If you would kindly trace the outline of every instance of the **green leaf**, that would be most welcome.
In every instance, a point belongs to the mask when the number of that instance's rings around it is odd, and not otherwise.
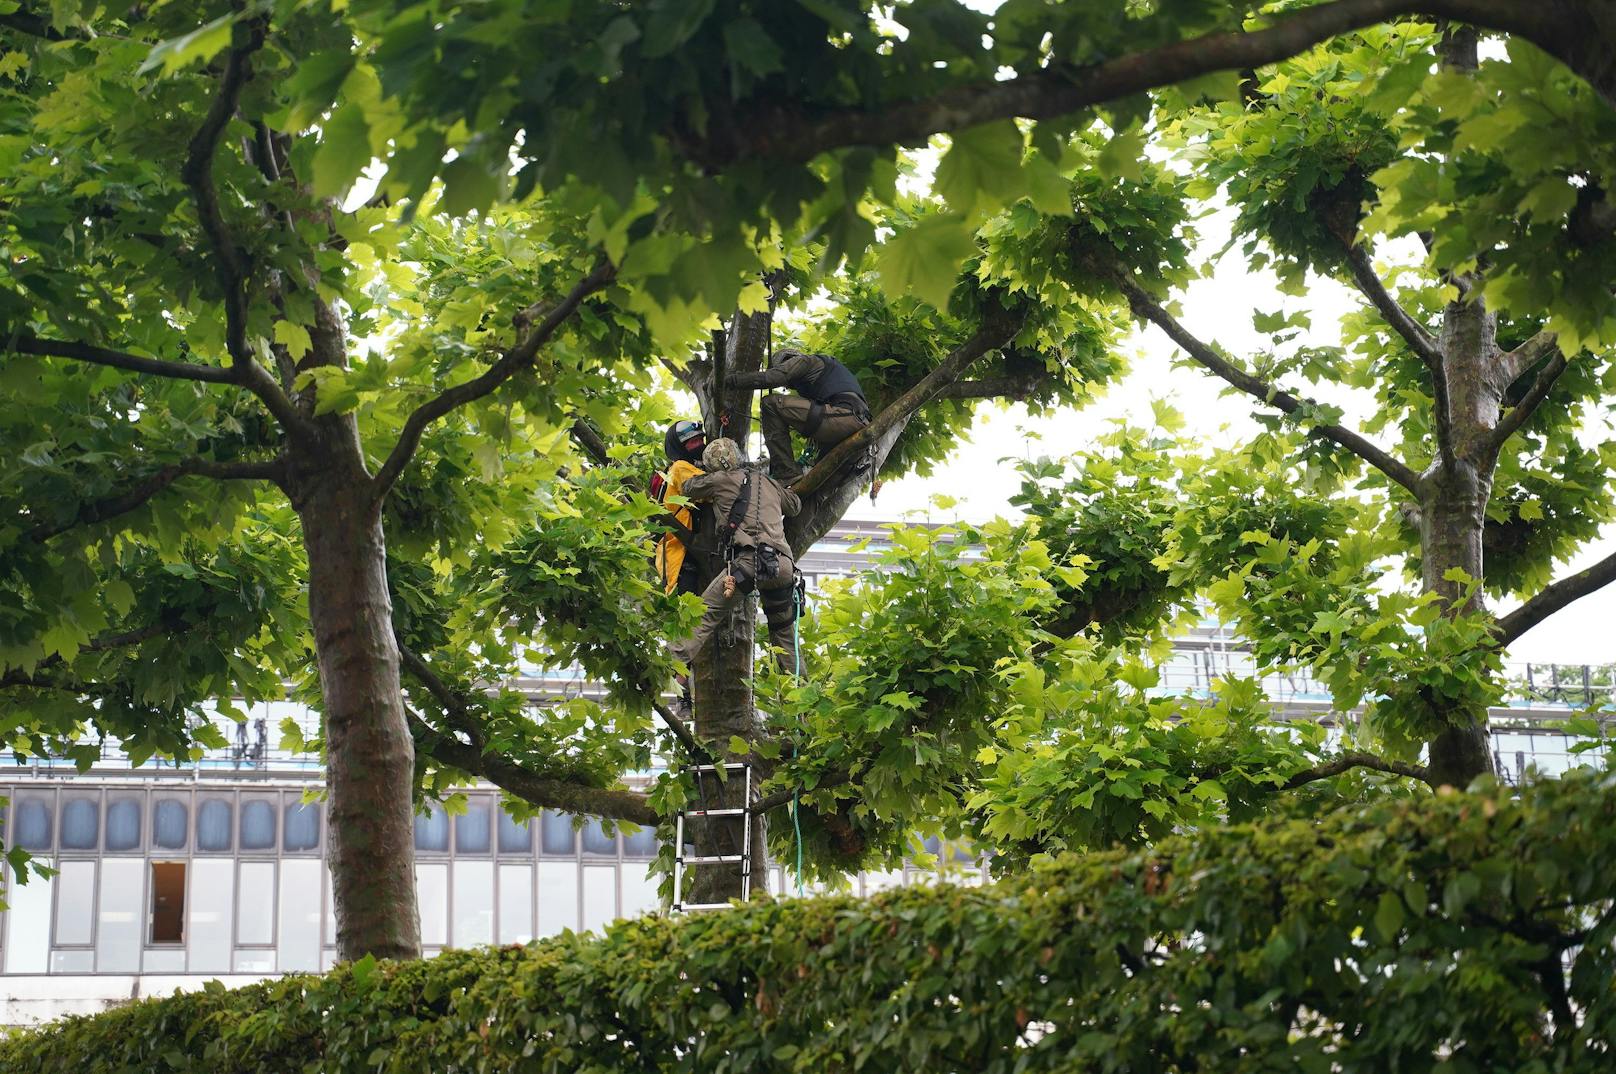
[[[1136,125],[1114,135],[1101,150],[1096,159],[1097,169],[1102,176],[1112,179],[1120,178],[1138,182],[1144,180],[1143,167],[1145,144],[1145,135],[1141,127]]]
[[[1405,918],[1405,909],[1403,900],[1394,892],[1383,892],[1379,899],[1374,917],[1374,926],[1381,939],[1389,943],[1396,938]]]
[[[322,131],[322,137],[314,156],[312,182],[313,191],[317,197],[338,197],[345,193],[373,159],[368,121],[362,108],[357,103],[348,103],[338,108]]]
[[[287,320],[280,320],[275,323],[273,330],[274,341],[286,347],[289,354],[294,361],[302,358],[312,349],[312,342],[309,331],[303,326]]]
[[[475,160],[462,156],[449,163],[444,169],[442,175],[445,186],[442,208],[451,215],[462,216],[474,210],[484,211],[501,195],[501,180]]]
[[[877,254],[877,265],[882,287],[890,297],[898,298],[912,294],[939,310],[945,310],[963,263],[976,252],[973,231],[964,217],[954,213],[925,216],[909,229],[896,235],[881,246]]]
[[[161,65],[163,77],[169,76],[195,60],[208,61],[230,44],[233,26],[238,14],[231,11],[184,35],[160,42],[152,48],[136,73],[143,74]]]
[[[728,745],[728,753],[739,755],[744,755],[751,752],[751,748],[747,740],[738,735],[732,735]]]
[[[1004,120],[980,125],[954,134],[949,148],[936,166],[934,189],[955,211],[969,216],[991,212],[1021,194],[1026,188],[1020,170],[1024,144],[1023,136],[1012,120]]]

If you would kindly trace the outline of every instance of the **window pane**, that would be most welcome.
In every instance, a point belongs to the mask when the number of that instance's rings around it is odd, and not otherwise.
[[[96,947],[98,972],[130,973],[139,971],[144,925],[146,861],[139,858],[104,858],[101,863]],[[112,836],[111,808],[109,808],[108,837]]]
[[[615,866],[585,866],[583,872],[583,926],[586,930],[599,928],[617,918],[616,903],[616,876],[617,870]]]
[[[526,854],[532,851],[532,831],[529,822],[517,822],[502,808],[496,811],[498,816],[498,849],[503,854]]]
[[[260,799],[251,799],[242,801],[241,808],[239,840],[242,850],[260,850],[273,849],[276,844],[276,813],[273,803]]]
[[[541,936],[553,935],[567,929],[578,929],[578,866],[573,862],[541,861],[538,866],[538,931]]]
[[[498,876],[498,909],[499,913],[498,940],[501,944],[526,943],[533,939],[532,914],[532,865],[500,865]]]
[[[281,865],[281,884],[279,910],[279,930],[277,944],[279,952],[278,970],[282,972],[313,971],[319,969],[320,943],[320,872],[323,865],[316,858],[286,860]]]
[[[68,861],[60,863],[56,880],[57,901],[55,943],[59,945],[90,944],[93,938],[92,922],[96,865],[94,861]]]
[[[461,948],[491,943],[493,936],[493,862],[485,861],[457,861],[453,867],[453,897],[454,917],[451,944]]]
[[[257,948],[259,949],[239,949],[234,952],[233,971],[240,973],[274,973],[275,952],[271,949]]]
[[[8,903],[6,945],[4,952],[6,973],[45,973],[49,963],[49,945],[53,887],[53,879],[30,875],[26,884],[8,883],[5,894]],[[46,832],[50,824],[50,815],[41,804]],[[52,862],[40,861],[47,866]]]
[[[184,850],[187,844],[189,811],[186,803],[178,799],[159,799],[154,806],[153,825],[153,842],[156,847],[165,849]]]
[[[189,951],[189,970],[193,973],[222,973],[231,970],[230,956],[235,873],[235,860],[204,859],[192,862],[188,898],[187,942]],[[199,811],[199,843],[201,830],[201,817],[207,812],[205,804]]]
[[[544,810],[541,817],[541,840],[542,852],[547,855],[572,855],[576,853],[575,833],[572,827],[572,819],[570,815],[550,810]]]
[[[32,795],[16,799],[13,822],[13,840],[17,845],[32,851],[49,851],[52,847],[53,829],[50,800],[44,797]]]
[[[433,864],[416,864],[416,875],[421,934],[421,943],[426,944],[441,945],[447,941],[447,864],[437,863]]]
[[[642,861],[622,865],[621,877],[622,895],[622,912],[624,917],[633,917],[658,909],[660,901],[658,892],[659,876],[651,875]]]
[[[142,798],[133,796],[122,796],[111,799],[108,803],[106,813],[105,849],[109,851],[125,851],[139,848],[141,842]]]
[[[583,853],[590,855],[599,855],[615,857],[617,853],[616,836],[607,834],[601,821],[597,818],[589,818],[582,831]]]
[[[180,974],[185,972],[186,953],[183,948],[170,947],[149,948],[143,954],[143,972],[150,974]]]
[[[227,852],[233,849],[232,831],[233,825],[233,805],[230,800],[219,798],[210,798],[202,801],[198,809],[196,838],[198,850]]]
[[[285,805],[285,826],[282,845],[286,851],[306,851],[318,848],[320,839],[320,808],[318,804],[295,801]]]
[[[448,850],[449,827],[448,818],[440,803],[428,802],[426,815],[419,814],[415,815],[415,843],[417,851],[444,852]]]
[[[61,845],[63,849],[95,850],[99,845],[100,805],[99,795],[81,795],[75,794],[66,798],[61,807]]]
[[[655,858],[657,850],[656,828],[643,826],[630,835],[626,830],[622,835],[624,856],[632,858]]]
[[[150,874],[152,889],[148,943],[153,945],[168,944],[179,944],[183,942],[184,906],[186,887],[186,867],[184,862],[152,862]]]
[[[456,853],[487,854],[491,848],[491,804],[488,798],[471,798],[466,813],[455,818]],[[457,942],[456,946],[465,946]]]
[[[241,862],[240,866],[237,908],[237,942],[241,944],[270,944],[273,939],[273,906],[275,890],[275,862]]]
[[[94,951],[87,949],[67,949],[52,952],[50,973],[62,974],[92,973],[94,969]]]

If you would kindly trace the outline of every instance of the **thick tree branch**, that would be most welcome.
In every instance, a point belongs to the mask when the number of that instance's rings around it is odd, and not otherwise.
[[[603,466],[611,463],[607,444],[597,431],[583,419],[575,419],[570,429],[570,434],[573,440],[595,464]]]
[[[161,377],[219,383],[234,383],[238,380],[232,370],[222,367],[143,357],[83,343],[41,339],[28,334],[4,341],[5,348],[19,354],[67,358]]]
[[[372,481],[372,498],[377,504],[384,498],[413,456],[427,427],[434,421],[458,407],[489,394],[518,372],[530,366],[539,349],[572,314],[589,295],[607,285],[615,275],[615,267],[603,259],[594,270],[577,283],[561,301],[555,304],[527,334],[480,376],[446,390],[420,406],[408,416],[397,442]]]
[[[224,297],[226,320],[226,349],[230,356],[235,381],[254,393],[290,433],[306,428],[306,421],[279,385],[257,362],[247,341],[248,289],[251,273],[247,258],[236,243],[223,216],[213,176],[213,161],[226,128],[237,110],[244,85],[252,77],[251,56],[263,46],[267,29],[263,18],[253,18],[233,28],[246,39],[230,48],[216,95],[202,123],[191,140],[181,170],[182,179],[192,192],[200,224],[212,248]]]
[[[406,709],[407,718],[420,743],[422,751],[441,763],[482,778],[533,805],[579,815],[590,815],[654,827],[660,819],[650,806],[646,795],[630,791],[594,787],[552,778],[459,741],[433,727],[414,712]]]
[[[692,759],[705,764],[715,763],[712,754],[706,749],[685,724],[672,714],[667,707],[658,700],[653,702],[654,709]]]
[[[1520,429],[1542,403],[1568,365],[1567,359],[1557,346],[1555,332],[1541,331],[1504,356],[1513,369],[1523,372],[1535,365],[1547,354],[1549,358],[1534,380],[1531,387],[1516,405],[1504,414],[1490,435],[1487,444],[1489,456],[1495,455],[1510,437]]]
[[[1366,768],[1390,774],[1402,776],[1430,783],[1430,773],[1423,767],[1398,761],[1384,759],[1367,753],[1349,752],[1327,762],[1294,774],[1282,785],[1282,789],[1289,790],[1338,775],[1355,768]]]
[[[1504,649],[1541,622],[1573,602],[1598,590],[1616,580],[1616,554],[1612,554],[1590,567],[1551,584],[1499,620],[1494,632],[1496,644]]]
[[[1006,399],[1024,401],[1053,376],[1045,370],[1034,373],[958,381],[943,388],[935,397],[941,399]]]
[[[224,480],[269,480],[280,483],[283,471],[282,460],[263,462],[217,462],[209,460],[191,460],[187,462],[165,466],[118,494],[80,506],[74,516],[65,522],[40,524],[27,531],[26,536],[36,542],[43,542],[76,527],[107,521],[137,508],[181,478],[188,476],[200,476]]]
[[[1083,66],[1057,64],[1012,78],[952,87],[933,96],[879,107],[813,111],[787,102],[740,113],[732,124],[712,125],[702,135],[682,131],[674,140],[684,153],[710,169],[719,169],[744,156],[805,161],[827,150],[850,145],[921,145],[932,135],[1006,118],[1045,119],[1066,115],[1091,106],[1218,71],[1254,69],[1286,59],[1334,36],[1402,16],[1433,14],[1476,22],[1489,28],[1522,34],[1560,58],[1610,98],[1612,75],[1597,43],[1600,13],[1520,0],[1338,0],[1292,11],[1261,30],[1214,32]]]
[[[986,319],[976,333],[946,356],[939,365],[875,416],[870,425],[842,442],[819,459],[811,470],[791,486],[800,496],[807,495],[828,482],[865,448],[879,439],[896,424],[906,420],[957,380],[978,359],[1009,342],[1021,328],[1025,315],[1001,312]]]
[[[755,812],[762,813],[788,805],[799,792],[787,789],[760,797],[753,807]],[[837,771],[825,774],[814,787],[801,792],[807,794],[823,789],[846,785],[852,781],[852,775],[844,771]]]
[[[1280,389],[1240,369],[1217,354],[1212,348],[1189,333],[1176,319],[1157,303],[1129,276],[1120,272],[1116,278],[1135,314],[1156,324],[1197,362],[1235,387],[1288,415],[1316,405]],[[1354,453],[1415,495],[1419,495],[1419,477],[1412,469],[1357,433],[1333,423],[1319,423],[1308,426],[1308,434],[1328,440]]]

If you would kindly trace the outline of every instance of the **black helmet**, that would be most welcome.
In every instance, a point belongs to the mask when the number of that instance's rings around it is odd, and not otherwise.
[[[671,425],[665,435],[665,450],[669,462],[686,461],[699,465],[702,452],[706,444],[705,434],[701,421],[681,420]]]

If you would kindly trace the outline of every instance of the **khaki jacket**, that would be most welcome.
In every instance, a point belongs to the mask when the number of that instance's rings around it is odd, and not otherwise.
[[[683,496],[694,502],[712,504],[715,518],[722,531],[747,474],[752,477],[748,508],[733,539],[735,545],[746,548],[763,543],[790,558],[791,550],[784,532],[783,518],[797,515],[802,505],[796,494],[757,468],[702,473],[688,478],[683,485]]]

